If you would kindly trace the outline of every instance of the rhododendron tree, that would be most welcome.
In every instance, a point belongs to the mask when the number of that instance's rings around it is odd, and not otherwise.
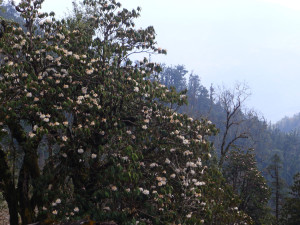
[[[128,58],[131,54],[141,52],[157,54],[166,53],[163,49],[156,47],[154,28],[134,29],[134,19],[138,17],[140,9],[129,11],[113,0],[87,0],[83,2],[86,10],[82,15],[59,21],[55,20],[54,13],[39,13],[43,0],[22,0],[17,9],[26,22],[24,30],[16,23],[5,21],[5,29],[0,44],[0,121],[1,135],[11,141],[11,145],[1,145],[0,186],[10,209],[11,224],[18,224],[18,213],[21,217],[22,224],[48,219],[55,221],[75,220],[86,216],[99,221],[114,221],[119,224],[163,224],[174,223],[199,224],[214,223],[223,224],[242,223],[250,220],[247,215],[234,209],[238,203],[228,187],[224,185],[222,177],[216,168],[211,168],[209,162],[211,146],[206,137],[217,132],[209,120],[198,121],[176,112],[166,106],[169,102],[181,105],[187,102],[184,92],[179,93],[159,83],[156,78],[161,69],[159,64],[148,62],[146,58],[134,63]],[[13,156],[16,151],[21,154],[19,165]],[[14,167],[20,165],[16,172],[11,172],[10,165]],[[76,28],[76,24],[81,24],[82,28]],[[13,183],[16,175],[18,184]]]

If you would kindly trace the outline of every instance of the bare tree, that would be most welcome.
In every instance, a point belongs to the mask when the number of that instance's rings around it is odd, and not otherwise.
[[[216,98],[218,103],[223,109],[223,114],[216,123],[216,124],[220,126],[220,133],[215,141],[215,145],[219,151],[220,155],[219,161],[219,165],[221,168],[224,162],[225,158],[232,147],[235,147],[242,143],[241,140],[243,139],[247,139],[251,137],[251,131],[252,123],[251,121],[257,117],[256,113],[252,110],[246,110],[244,105],[246,100],[250,95],[248,85],[237,83],[232,90],[223,87],[219,89],[219,93]],[[244,140],[243,145],[246,144]]]

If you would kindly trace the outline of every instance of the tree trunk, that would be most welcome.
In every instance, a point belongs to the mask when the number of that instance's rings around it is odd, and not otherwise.
[[[17,201],[16,190],[14,186],[13,177],[9,170],[8,164],[7,164],[6,160],[6,156],[5,152],[1,149],[1,145],[0,148],[0,188],[3,192],[4,197],[8,205],[10,217],[10,225],[18,225],[18,207]]]
[[[20,208],[20,213],[23,225],[26,225],[34,222],[34,212],[32,208],[30,199],[29,194],[29,185],[30,177],[28,169],[25,164],[24,162],[23,164],[20,171],[18,183],[18,196]]]
[[[279,178],[279,173],[277,165],[275,168],[275,173],[276,185],[276,189],[275,200],[276,204],[275,202],[276,207],[275,211],[276,217],[276,224],[278,224],[279,218],[279,193],[280,189]]]
[[[12,182],[10,182],[10,183],[7,187],[4,196],[7,202],[9,210],[10,220],[10,225],[18,225],[18,204],[16,192],[15,188]]]
[[[19,173],[17,189],[17,198],[20,206],[19,211],[22,220],[22,224],[26,225],[35,222],[35,214],[34,210],[36,205],[39,203],[38,199],[32,199],[30,196],[29,188],[33,187],[33,194],[37,193],[37,188],[35,183],[39,176],[40,176],[40,172],[38,164],[37,148],[40,140],[36,140],[33,142],[27,139],[26,133],[20,124],[16,119],[12,118],[10,122],[7,124],[11,132],[12,137],[16,139],[18,143],[22,148],[25,153],[22,166]]]

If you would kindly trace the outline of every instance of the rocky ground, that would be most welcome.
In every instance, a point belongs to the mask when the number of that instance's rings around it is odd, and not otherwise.
[[[84,220],[77,221],[64,223],[54,223],[52,224],[70,225],[117,225],[116,223],[112,221],[110,222],[97,222],[89,220],[84,219]],[[9,225],[9,213],[6,205],[0,205],[0,225]],[[40,225],[40,223],[38,222],[33,224],[31,225]]]
[[[0,225],[9,225],[9,215],[7,207],[1,206],[0,207]]]

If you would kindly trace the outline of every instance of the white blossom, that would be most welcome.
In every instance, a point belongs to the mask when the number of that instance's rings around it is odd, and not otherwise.
[[[29,132],[28,135],[31,139],[32,138],[37,135],[32,132]]]
[[[81,148],[76,151],[80,154],[84,153],[84,150]]]
[[[62,140],[66,142],[68,139],[65,135],[64,137],[63,135]]]
[[[62,34],[58,33],[57,35],[59,38],[59,39],[63,40],[61,39],[65,39],[65,36]]]
[[[86,74],[90,75],[91,74],[95,71],[92,69],[86,69]]]
[[[103,210],[110,211],[111,210],[110,207],[106,207],[108,206],[104,207],[103,206]]]
[[[192,214],[193,213],[190,213],[186,215],[187,218],[191,218]]]
[[[80,59],[80,56],[76,54],[73,54],[73,57],[78,60]]]
[[[185,139],[183,140],[183,144],[188,145],[189,144],[189,140]]]
[[[170,164],[171,161],[167,158],[166,158],[165,162],[166,164]]]
[[[50,55],[47,55],[46,58],[47,59],[50,61],[54,60],[52,59],[54,58]]]
[[[150,165],[150,169],[151,168],[158,166],[158,164],[156,163],[151,163]]]
[[[34,131],[36,131],[38,127],[37,125],[34,125],[33,128]]]
[[[143,192],[142,193],[146,195],[149,195],[149,190],[143,190]]]

